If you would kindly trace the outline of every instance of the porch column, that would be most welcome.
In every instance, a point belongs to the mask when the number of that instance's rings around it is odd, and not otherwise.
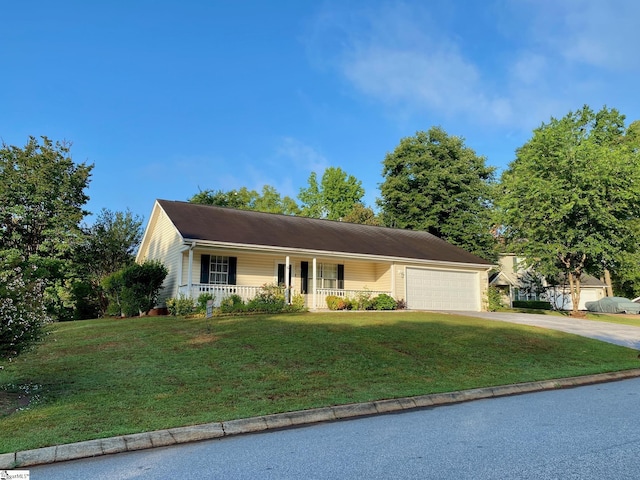
[[[188,297],[192,298],[193,297],[192,292],[192,283],[193,261],[193,248],[196,246],[193,243],[189,249],[188,270],[187,286],[188,292]]]
[[[391,267],[391,296],[396,299],[396,277],[395,266],[395,262],[392,262]]]
[[[286,255],[285,264],[285,299],[288,304],[292,303],[291,302],[290,279],[290,257]]]
[[[177,291],[179,294],[180,288],[180,287],[183,283],[183,266],[184,250],[181,250],[180,253],[177,268]]]
[[[317,273],[317,260],[314,256],[312,263],[312,292],[313,290],[312,301],[314,311],[317,307],[317,283],[316,279]]]

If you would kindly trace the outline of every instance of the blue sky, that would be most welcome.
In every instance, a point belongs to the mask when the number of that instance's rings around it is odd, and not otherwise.
[[[436,125],[461,138],[490,164],[502,170],[538,125],[587,104],[596,110],[605,105],[619,109],[629,122],[640,119],[639,77],[640,3],[635,0],[518,0],[343,1],[269,0],[258,1],[138,0],[95,2],[83,0],[23,0],[3,3],[0,36],[0,138],[5,144],[23,146],[31,135],[71,141],[74,161],[94,164],[87,208],[96,214],[101,208],[130,211],[147,218],[156,198],[186,200],[200,190],[261,189],[266,183],[295,198],[313,170],[320,174],[329,166],[339,167],[362,181],[367,205],[375,207],[384,156],[398,145],[400,139]]]

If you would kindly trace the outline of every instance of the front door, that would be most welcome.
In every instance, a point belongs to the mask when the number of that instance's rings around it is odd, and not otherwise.
[[[284,264],[278,264],[277,279],[277,284],[280,286],[285,286],[285,269],[286,265]],[[289,273],[289,286],[291,286],[292,270],[293,266],[291,265],[290,264]]]

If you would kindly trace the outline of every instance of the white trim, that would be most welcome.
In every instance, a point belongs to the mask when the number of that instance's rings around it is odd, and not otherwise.
[[[313,309],[317,309],[317,283],[316,279],[317,273],[317,260],[314,256],[312,263],[312,287]]]
[[[290,256],[287,255],[285,259],[285,270],[284,274],[285,278],[284,277],[285,284],[285,288],[289,290],[290,284],[290,280],[289,278],[291,265],[290,262]]]
[[[154,219],[157,219],[161,212],[165,214],[169,220],[169,222],[178,236],[184,239],[171,218],[168,216],[157,200],[156,200],[153,207],[145,228],[142,240],[141,240],[135,259],[136,263],[140,263],[148,256],[141,257],[142,253],[146,250],[151,237],[153,229],[149,228]]]
[[[192,290],[193,278],[192,280],[193,272],[193,251],[196,245],[196,242],[192,242],[192,243],[188,251],[188,274],[187,283],[188,291],[191,292]]]
[[[253,245],[224,242],[209,241],[190,239],[182,239],[186,242],[197,242],[198,246],[230,249],[244,251],[252,251],[261,253],[288,254],[294,256],[300,256],[328,258],[345,258],[353,260],[360,260],[384,262],[392,263],[392,262],[420,264],[427,266],[453,267],[464,268],[472,268],[480,270],[488,271],[497,266],[492,265],[420,259],[405,257],[381,256],[369,254],[362,254],[347,252],[340,252],[324,251],[286,247],[280,247],[261,245]]]
[[[396,281],[395,270],[396,266],[394,261],[390,266],[391,270],[391,296],[396,299],[396,293],[397,289],[396,288]]]

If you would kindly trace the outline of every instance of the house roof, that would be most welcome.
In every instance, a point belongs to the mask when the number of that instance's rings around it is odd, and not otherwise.
[[[166,213],[184,240],[224,243],[233,245],[266,246],[332,253],[342,253],[404,258],[431,261],[459,263],[490,266],[489,262],[426,232],[362,225],[343,222],[241,210],[176,201],[158,200],[158,204]]]
[[[489,279],[489,284],[499,286],[516,286],[519,284],[519,280],[516,275],[510,272],[499,271],[492,274]]]

